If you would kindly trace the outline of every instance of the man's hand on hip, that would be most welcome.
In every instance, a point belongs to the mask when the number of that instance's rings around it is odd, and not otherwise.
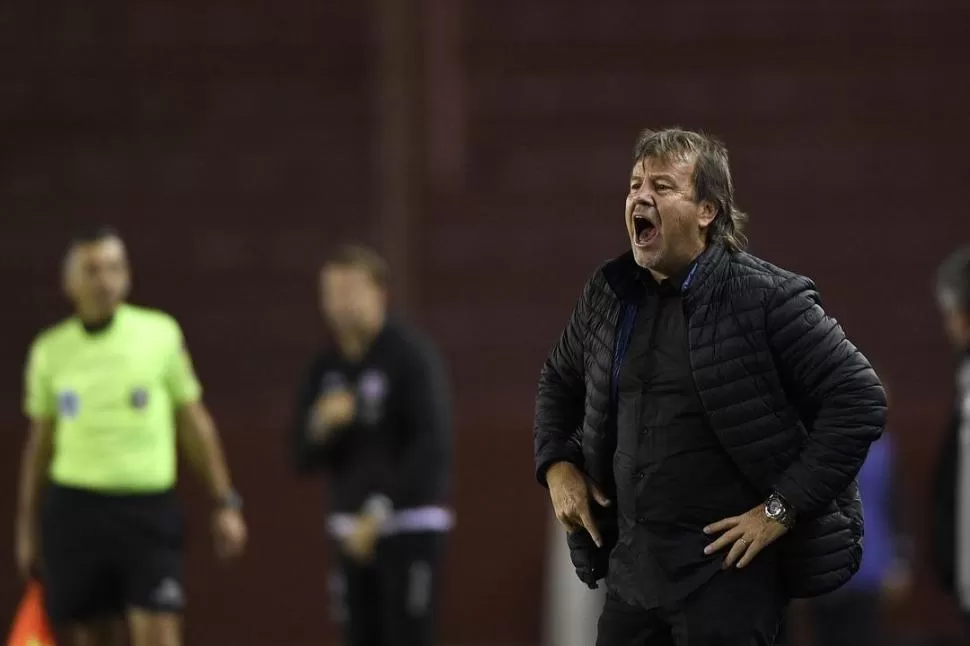
[[[373,560],[383,520],[376,514],[363,513],[358,516],[354,530],[344,541],[343,547],[346,553],[353,559],[361,564],[367,564]]]
[[[597,504],[605,507],[611,504],[601,491],[574,465],[568,462],[560,462],[550,466],[546,473],[546,480],[556,517],[569,533],[585,529],[598,547],[602,547],[603,539],[592,517],[589,500],[591,496]]]
[[[722,519],[704,528],[704,534],[714,534],[722,532],[721,536],[705,548],[705,554],[712,554],[730,546],[730,550],[724,561],[723,568],[727,569],[736,564],[739,569],[747,566],[763,549],[783,536],[789,530],[784,524],[766,517],[763,503],[740,516]]]

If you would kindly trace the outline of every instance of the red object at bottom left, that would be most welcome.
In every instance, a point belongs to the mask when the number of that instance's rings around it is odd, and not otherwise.
[[[44,606],[43,595],[43,590],[39,582],[33,581],[28,584],[13,623],[7,646],[56,646]]]

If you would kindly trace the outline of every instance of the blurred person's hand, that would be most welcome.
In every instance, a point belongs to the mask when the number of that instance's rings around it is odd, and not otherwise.
[[[372,561],[380,531],[382,521],[378,514],[365,514],[357,516],[354,530],[344,541],[344,550],[351,558],[361,564],[366,564]]]
[[[568,462],[559,462],[549,467],[546,473],[546,481],[556,517],[566,530],[571,533],[585,529],[598,547],[602,547],[603,542],[602,536],[593,519],[589,501],[591,496],[597,504],[605,507],[611,504],[602,492],[574,465]]]
[[[25,580],[30,580],[36,573],[39,555],[39,538],[36,523],[24,520],[18,520],[15,530],[15,559],[18,572]]]
[[[897,604],[903,600],[909,595],[913,583],[911,570],[907,563],[900,562],[895,562],[882,582],[882,595],[886,603],[891,604]]]
[[[337,389],[320,396],[314,404],[311,428],[311,434],[314,439],[324,439],[333,428],[345,425],[352,421],[355,409],[355,398],[352,392],[346,389]]]
[[[248,536],[246,525],[240,509],[222,508],[215,511],[213,518],[213,531],[216,553],[219,558],[225,560],[233,559],[241,556],[245,548]]]

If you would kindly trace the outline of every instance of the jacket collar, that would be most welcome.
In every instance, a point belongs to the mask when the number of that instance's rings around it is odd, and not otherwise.
[[[706,248],[687,271],[680,290],[687,296],[705,285],[718,275],[729,259],[729,252],[720,243],[713,243]],[[609,262],[603,268],[604,278],[609,286],[620,300],[624,300],[635,295],[639,276],[644,270],[635,263],[632,249]]]

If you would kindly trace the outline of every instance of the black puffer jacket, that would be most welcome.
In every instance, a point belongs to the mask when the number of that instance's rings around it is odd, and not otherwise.
[[[732,253],[714,244],[700,258],[683,296],[694,379],[714,433],[747,480],[766,496],[777,489],[798,512],[798,523],[780,544],[784,580],[791,597],[817,596],[838,588],[857,571],[861,559],[863,526],[861,499],[854,479],[866,456],[869,445],[881,435],[886,418],[886,394],[868,361],[846,338],[838,323],[824,314],[812,282],[744,253]],[[544,484],[547,467],[564,460],[579,465],[610,497],[615,494],[612,465],[617,433],[611,411],[611,375],[619,329],[630,313],[633,282],[638,271],[631,252],[601,267],[590,281],[559,342],[552,351],[540,376],[534,432],[536,475]],[[590,554],[574,536],[570,543],[579,574],[595,580],[604,577],[603,557],[612,546],[607,544],[599,554]]]

